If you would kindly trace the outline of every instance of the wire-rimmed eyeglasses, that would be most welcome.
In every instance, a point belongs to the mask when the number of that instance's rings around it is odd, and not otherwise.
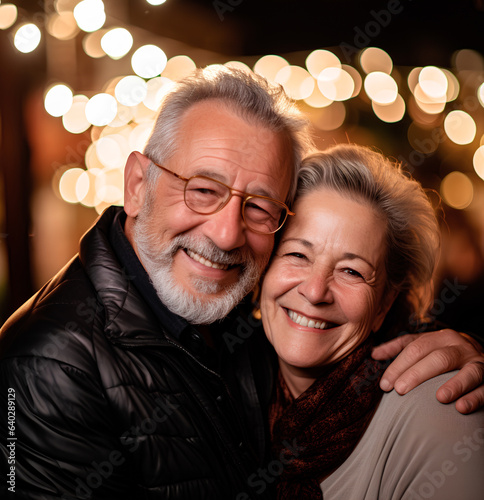
[[[196,175],[189,178],[184,177],[150,160],[155,165],[164,171],[185,182],[184,195],[184,200],[187,207],[198,214],[209,215],[217,213],[227,205],[233,195],[240,196],[243,200],[241,211],[244,222],[251,231],[261,234],[272,234],[278,231],[284,224],[288,215],[295,215],[285,203],[265,196],[247,193],[233,188],[219,181],[203,175]]]

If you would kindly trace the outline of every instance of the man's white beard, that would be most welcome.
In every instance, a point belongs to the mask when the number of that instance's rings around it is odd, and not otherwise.
[[[159,241],[159,233],[153,231],[150,219],[150,203],[146,203],[135,222],[133,235],[138,251],[140,259],[150,278],[159,298],[170,311],[182,317],[192,324],[209,324],[224,318],[254,287],[267,263],[268,257],[256,257],[247,249],[235,249],[229,252],[221,250],[210,240],[182,234],[162,245]],[[239,272],[239,278],[237,282],[223,289],[219,282],[201,277],[193,280],[192,285],[199,295],[193,295],[177,282],[173,274],[173,260],[176,252],[181,249],[188,249],[213,262],[230,265],[240,265]],[[209,296],[222,292],[217,296]]]

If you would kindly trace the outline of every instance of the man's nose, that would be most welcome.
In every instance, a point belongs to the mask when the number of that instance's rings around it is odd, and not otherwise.
[[[246,242],[246,234],[247,228],[241,213],[242,202],[241,198],[234,195],[224,208],[218,212],[209,216],[209,223],[205,225],[205,234],[221,249],[227,251],[242,247]]]
[[[319,268],[317,269],[312,269],[298,287],[298,293],[304,296],[311,304],[329,303],[333,303],[333,294],[331,288],[331,275],[327,272]]]

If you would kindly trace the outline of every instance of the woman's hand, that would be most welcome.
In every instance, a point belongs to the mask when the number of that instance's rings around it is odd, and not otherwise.
[[[456,401],[456,409],[463,414],[471,413],[484,406],[484,348],[475,340],[464,334],[448,329],[438,331],[418,334],[408,334],[385,343],[375,348],[372,354],[373,358],[379,360],[389,359],[400,353],[396,359],[390,364],[384,373],[379,386],[385,391],[389,391],[394,388],[399,394],[405,394],[423,382],[440,374],[459,369],[459,372],[437,390],[437,399],[442,403],[448,403]]]

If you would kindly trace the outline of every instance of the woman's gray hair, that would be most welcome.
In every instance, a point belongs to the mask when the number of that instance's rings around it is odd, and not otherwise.
[[[340,144],[306,158],[299,173],[298,189],[296,199],[322,187],[326,187],[336,191],[344,196],[349,196],[372,206],[384,219],[387,225],[385,262],[387,277],[387,291],[394,290],[399,294],[387,317],[391,319],[391,325],[386,320],[383,328],[391,327],[400,329],[405,326],[424,319],[432,300],[432,278],[436,263],[440,241],[440,231],[435,212],[429,199],[419,183],[405,174],[400,164],[391,161],[383,155],[366,147],[350,144]]]
[[[183,115],[190,107],[204,100],[214,99],[222,102],[245,120],[259,124],[276,133],[282,133],[291,146],[292,154],[293,181],[286,203],[291,203],[295,194],[298,170],[303,156],[311,151],[312,144],[308,131],[308,122],[293,102],[285,93],[281,86],[272,85],[260,75],[220,65],[197,70],[191,75],[176,84],[173,89],[164,98],[151,136],[143,152],[153,161],[162,164],[177,151],[177,136]],[[153,185],[161,171],[151,164],[148,173],[148,183]]]

